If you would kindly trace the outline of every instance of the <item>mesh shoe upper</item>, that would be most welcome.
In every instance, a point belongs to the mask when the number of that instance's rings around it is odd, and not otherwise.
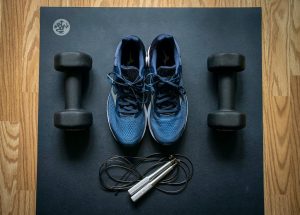
[[[188,107],[187,98],[184,90],[181,76],[182,70],[180,55],[178,46],[174,38],[169,35],[162,34],[156,37],[153,41],[149,50],[150,84],[148,85],[151,89],[152,93],[148,116],[150,130],[155,140],[163,144],[170,144],[175,142],[179,139],[183,132],[187,121]]]
[[[113,135],[117,141],[125,145],[134,145],[141,141],[144,134],[146,126],[146,115],[144,106],[145,94],[144,80],[145,64],[145,50],[142,42],[137,36],[127,36],[120,42],[117,48],[115,56],[114,69],[107,77],[111,80],[112,86],[111,91],[108,97],[107,104],[107,115],[111,131],[112,131]]]

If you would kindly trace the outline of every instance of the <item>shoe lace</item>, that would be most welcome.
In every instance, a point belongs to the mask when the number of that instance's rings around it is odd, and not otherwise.
[[[158,114],[171,115],[175,114],[179,111],[180,107],[179,102],[179,97],[184,95],[186,93],[184,87],[180,84],[180,80],[181,78],[179,74],[177,74],[171,77],[163,77],[157,74],[153,73],[149,73],[145,79],[150,81],[147,85],[147,86],[152,93],[153,95],[155,92],[154,106]]]
[[[124,77],[113,71],[113,72],[107,74],[108,79],[110,80],[112,85],[117,89],[118,94],[117,107],[117,111],[122,115],[133,115],[137,113],[138,113],[142,106],[142,104],[145,104],[147,100],[145,96],[145,86],[144,79],[141,77],[137,77],[137,79],[132,82],[128,80]]]

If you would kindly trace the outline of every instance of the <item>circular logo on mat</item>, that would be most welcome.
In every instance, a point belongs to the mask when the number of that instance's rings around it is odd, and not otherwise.
[[[53,24],[53,30],[56,35],[63,36],[67,34],[70,30],[70,23],[65,19],[57,19]]]

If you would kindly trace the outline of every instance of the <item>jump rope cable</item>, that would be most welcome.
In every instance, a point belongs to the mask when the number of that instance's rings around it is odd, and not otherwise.
[[[165,163],[176,158],[177,164],[173,170],[162,180],[157,184],[155,188],[160,191],[167,194],[177,194],[183,191],[187,186],[193,175],[193,165],[190,159],[186,156],[179,154],[167,155],[160,153],[154,153],[144,157],[138,157],[122,156],[116,155],[104,161],[99,168],[99,180],[101,185],[104,190],[113,192],[117,195],[121,191],[126,191],[149,174],[161,166]],[[171,189],[171,187],[175,187],[178,189]],[[167,186],[170,189],[166,189]]]

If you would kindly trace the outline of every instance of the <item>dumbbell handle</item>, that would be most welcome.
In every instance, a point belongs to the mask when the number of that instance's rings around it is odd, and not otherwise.
[[[82,74],[80,72],[68,73],[68,71],[65,77],[65,109],[80,109],[81,107],[81,97],[82,89],[81,76]]]
[[[218,75],[218,84],[219,104],[219,109],[222,110],[234,110],[235,106],[235,101],[236,81],[236,72],[223,72]]]

